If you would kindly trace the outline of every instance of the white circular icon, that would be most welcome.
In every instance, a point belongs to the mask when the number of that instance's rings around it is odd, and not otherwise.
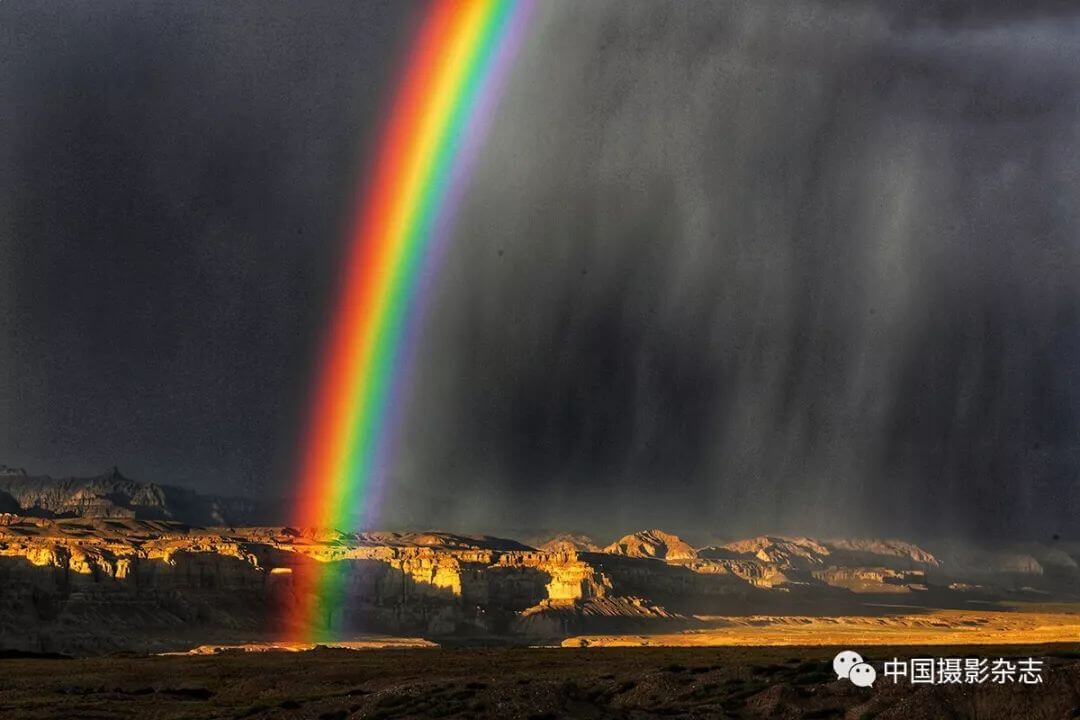
[[[868,663],[863,662],[853,666],[849,671],[849,679],[855,685],[861,687],[871,687],[876,679],[876,670]]]
[[[863,663],[863,659],[858,653],[848,650],[843,651],[836,655],[833,661],[833,668],[839,679],[844,678],[849,678],[849,672],[853,666]]]

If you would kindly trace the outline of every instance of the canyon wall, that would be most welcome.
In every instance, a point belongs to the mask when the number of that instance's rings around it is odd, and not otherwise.
[[[698,549],[655,529],[627,536],[601,550],[578,550],[562,539],[540,550],[511,540],[440,533],[354,533],[286,528],[199,528],[165,520],[98,518],[47,519],[0,514],[0,649],[81,654],[124,650],[165,651],[209,643],[261,642],[296,634],[288,622],[307,606],[316,625],[343,637],[376,633],[427,637],[447,642],[556,642],[572,633],[645,632],[691,627],[703,617],[721,614],[851,612],[879,597],[906,594],[904,603],[946,606],[972,599],[1073,597],[1079,575],[1070,547],[966,551],[950,545],[947,564],[927,549],[898,541],[760,537]],[[329,597],[320,596],[312,573],[340,572],[340,591]]]

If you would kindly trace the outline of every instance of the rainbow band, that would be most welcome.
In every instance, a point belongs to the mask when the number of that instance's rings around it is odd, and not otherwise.
[[[305,445],[296,526],[351,530],[369,518],[384,466],[408,362],[427,288],[495,104],[495,96],[520,41],[532,0],[433,0],[411,51],[398,93],[382,132],[378,156],[344,267],[340,301],[329,336]],[[333,572],[300,589],[302,605],[293,625],[314,626],[314,596],[324,604],[341,592]]]

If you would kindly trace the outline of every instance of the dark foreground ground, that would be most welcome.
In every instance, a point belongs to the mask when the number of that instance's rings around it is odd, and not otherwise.
[[[924,718],[1041,718],[1056,720],[1080,716],[1080,645],[1034,647],[874,648],[863,653],[876,664],[893,657],[1043,657],[1046,661],[1043,685],[910,686],[879,678],[874,688],[860,688],[834,678],[830,662],[837,648],[651,648],[398,650],[229,653],[207,656],[0,660],[0,718],[80,718],[86,720],[121,718],[322,718],[516,718],[538,720],[561,718],[843,718],[854,720],[918,720]]]

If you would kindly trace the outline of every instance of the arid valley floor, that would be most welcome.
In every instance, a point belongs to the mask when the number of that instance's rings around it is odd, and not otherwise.
[[[869,660],[913,656],[1039,656],[1047,660],[1043,684],[912,686],[879,679],[872,689],[837,680],[829,665],[836,648],[758,648],[422,649],[353,651],[328,648],[305,652],[224,653],[213,656],[119,657],[74,660],[0,659],[0,717],[36,719],[79,718],[95,720],[229,718],[344,720],[348,718],[477,718],[539,720],[562,718],[692,718],[902,720],[977,718],[981,720],[1025,718],[1054,719],[1080,717],[1080,654],[1062,647],[1010,646],[924,649],[884,647],[863,650]]]

